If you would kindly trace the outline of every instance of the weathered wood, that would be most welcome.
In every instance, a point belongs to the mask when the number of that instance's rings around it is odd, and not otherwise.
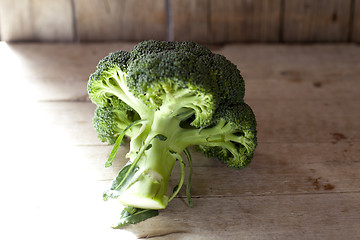
[[[304,99],[311,100],[322,100],[325,104],[325,100],[344,99],[358,99],[360,88],[360,64],[359,60],[360,48],[355,45],[309,45],[303,46],[269,45],[227,45],[221,48],[215,48],[214,51],[224,55],[238,66],[246,80],[246,98],[260,100],[273,99],[300,100]],[[16,63],[9,59],[4,63],[7,69],[13,64],[20,65],[34,91],[34,97],[43,101],[76,101],[88,99],[86,86],[89,75],[93,72],[98,61],[109,53],[118,50],[131,50],[135,43],[118,43],[77,45],[59,44],[55,45],[31,43],[27,45],[10,44],[10,50],[21,56],[21,61]]]
[[[190,209],[182,199],[176,198],[171,202],[166,210],[161,210],[159,216],[150,219],[135,225],[129,226],[121,230],[114,230],[109,227],[111,215],[116,211],[111,202],[101,202],[101,192],[94,193],[99,188],[94,183],[88,182],[92,187],[86,185],[78,190],[78,195],[64,196],[50,192],[52,197],[57,197],[61,204],[54,206],[54,202],[42,201],[40,207],[36,210],[36,205],[31,207],[33,213],[32,217],[25,215],[22,220],[32,220],[22,227],[24,231],[12,231],[13,236],[17,239],[33,236],[43,239],[53,235],[60,225],[65,229],[72,231],[71,236],[89,238],[126,239],[149,238],[184,239],[231,239],[239,239],[239,236],[249,239],[269,239],[269,237],[276,239],[324,239],[335,240],[344,238],[354,240],[359,238],[360,234],[359,225],[360,220],[359,211],[360,193],[349,193],[293,195],[250,196],[232,197],[214,197],[193,199],[194,207]],[[56,235],[56,239],[63,239],[69,236],[67,231],[61,231]],[[8,233],[9,228],[5,228],[2,233]],[[45,195],[45,200],[54,200]],[[86,194],[85,200],[81,194]],[[18,208],[23,209],[23,205]],[[28,207],[26,212],[30,212]],[[15,230],[14,226],[10,229]]]
[[[210,15],[209,20],[210,42],[217,43],[253,41],[258,42],[275,42],[279,41],[281,0],[254,0],[250,1],[244,0],[239,1],[237,0],[226,1],[218,0],[210,0]]]
[[[166,40],[166,22],[165,1],[159,0],[108,0],[104,1],[100,0],[94,0],[90,1],[86,0],[75,0],[75,5],[77,28],[78,37],[80,41],[105,40],[136,40],[155,39]]]
[[[182,41],[193,41],[205,43],[209,41],[209,10],[210,5],[209,0],[173,0],[169,2],[171,3],[170,12],[171,10],[170,18],[170,34],[171,40]]]
[[[359,0],[325,0],[313,1],[307,0],[275,1],[247,0],[235,1],[205,0],[187,1],[170,0],[169,17],[170,26],[167,30],[166,9],[166,1],[156,0],[137,1],[125,0],[108,0],[104,1],[94,0],[89,1],[81,0],[63,0],[59,1],[39,0],[35,1],[25,0],[16,1],[4,0],[1,3],[1,30],[0,35],[4,41],[69,41],[78,40],[85,41],[118,40],[137,40],[151,39],[190,40],[205,43],[247,42],[277,42],[283,39],[286,42],[344,42],[350,40],[359,42],[360,22],[359,18],[360,14]]]
[[[355,45],[300,46],[258,45],[228,45],[214,50],[237,64],[245,77],[247,92],[246,99],[257,115],[259,144],[252,163],[246,169],[234,170],[215,160],[206,158],[193,150],[194,170],[192,186],[194,208],[188,208],[183,190],[159,216],[121,230],[112,230],[109,226],[117,216],[117,202],[102,202],[102,194],[118,171],[126,162],[124,155],[128,150],[128,144],[121,146],[113,167],[104,169],[104,162],[113,147],[99,142],[92,126],[92,118],[95,107],[86,97],[86,83],[98,60],[109,52],[117,49],[130,50],[133,43],[89,44],[4,44],[0,45],[1,79],[13,80],[3,82],[4,89],[11,89],[16,82],[17,91],[4,91],[0,96],[2,103],[12,99],[12,105],[4,104],[1,111],[10,117],[0,117],[1,146],[0,157],[0,179],[2,190],[10,197],[4,198],[0,208],[1,215],[4,219],[2,233],[17,239],[22,239],[34,236],[41,239],[53,239],[55,231],[57,239],[67,239],[69,233],[76,238],[134,239],[147,237],[173,239],[236,239],[240,236],[247,239],[358,239],[360,235],[360,196],[359,192],[360,160],[359,62],[360,48]],[[179,170],[177,165],[170,179],[171,187],[177,184]],[[57,231],[60,225],[63,231]]]
[[[351,146],[348,144],[342,144],[338,146],[331,144],[317,144],[319,147],[315,150],[311,149],[311,144],[267,144],[261,143],[255,156],[252,163],[245,169],[238,170],[230,169],[225,166],[217,167],[200,167],[198,166],[194,168],[191,192],[194,197],[208,197],[231,196],[256,195],[311,194],[309,193],[352,192],[358,192],[360,188],[359,174],[360,160],[359,155],[360,151],[360,147],[359,143],[355,143]],[[175,169],[170,182],[170,186],[176,186],[179,178],[179,171]],[[186,195],[183,188],[179,195],[186,199]],[[308,153],[304,154],[305,149],[309,149]],[[331,156],[328,152],[332,153],[336,156]]]
[[[297,194],[359,192],[360,184],[359,178],[360,160],[360,142],[347,142],[343,140],[336,143],[316,143],[317,148],[313,148],[314,143],[260,143],[252,163],[246,169],[234,170],[216,160],[207,158],[199,153],[192,151],[194,167],[191,192],[194,198],[205,197],[228,196],[226,197],[261,195],[276,195]],[[125,155],[129,148],[127,143],[121,147],[118,155],[112,167],[105,169],[104,164],[113,146],[77,146],[76,151],[79,159],[92,177],[100,181],[105,181],[110,187],[111,181],[126,162]],[[170,180],[170,189],[177,185],[180,173],[178,165],[176,166]],[[179,196],[185,198],[185,192],[182,188]]]
[[[36,0],[38,1],[24,0],[15,1],[9,0],[2,0],[0,3],[0,8],[2,8],[1,15],[1,30],[2,40],[7,41],[73,41],[74,37],[72,10],[71,0],[61,0],[57,1],[47,0]]]
[[[245,97],[248,99],[283,99],[292,100],[297,99],[312,100],[359,99],[360,83],[360,61],[359,63],[360,48],[355,45],[311,45],[299,46],[273,45],[270,47],[267,45],[228,45],[215,51],[224,55],[238,66],[245,80],[246,86],[246,93]]]
[[[8,59],[4,63],[4,69],[9,69],[13,66],[21,66],[22,71],[18,74],[24,75],[32,90],[31,93],[32,97],[39,101],[84,101],[88,100],[87,87],[87,82],[91,73],[95,72],[98,61],[112,52],[119,50],[132,50],[134,43],[120,43],[94,44],[88,43],[85,45],[73,44],[71,45],[67,44],[27,43],[26,45],[9,43],[8,53],[19,57]],[[11,74],[6,71],[6,76]]]
[[[284,21],[283,38],[285,42],[341,42],[348,41],[348,39],[350,28],[350,20],[351,0],[320,0],[316,1],[308,0],[292,0],[288,1],[284,1]]]
[[[259,131],[258,136],[259,142],[274,143],[280,142],[299,143],[304,143],[309,142],[316,144],[335,141],[337,136],[341,136],[347,141],[360,141],[360,132],[353,129],[360,129],[360,114],[358,101],[345,100],[327,101],[300,101],[280,100],[276,101],[262,100],[255,100],[249,99],[248,103],[252,106],[257,118]],[[74,144],[86,145],[91,144],[100,144],[93,129],[91,121],[95,109],[95,105],[89,102],[72,102],[66,103],[60,102],[40,103],[38,108],[46,114],[49,122],[58,128],[62,129],[68,136],[69,140]],[[58,112],[64,113],[64,116],[74,116],[70,118],[64,117],[59,119]]]
[[[353,129],[360,129],[360,114],[358,101],[337,100],[332,102],[328,101],[323,102],[319,101],[272,101],[266,100],[262,101],[250,100],[248,102],[253,109],[257,117],[259,131],[258,135],[259,141],[270,142],[282,142],[301,143],[310,142],[315,143],[328,142],[333,140],[333,136],[339,134],[347,139],[352,139],[356,141],[360,140],[360,132]]]
[[[354,0],[354,4],[353,15],[352,29],[351,40],[358,43],[360,42],[360,0]]]
[[[137,226],[131,226],[125,229],[135,233],[139,237],[146,237],[166,235],[168,239],[239,239],[239,237],[247,239],[331,239],[339,239],[345,236],[349,239],[357,239],[360,235],[359,225],[360,217],[354,210],[359,208],[359,193],[351,194],[318,194],[274,196],[260,196],[229,198],[222,197],[194,199],[194,208],[190,208],[181,200],[177,199],[158,217],[142,223]],[[169,221],[169,219],[176,219],[176,221]]]

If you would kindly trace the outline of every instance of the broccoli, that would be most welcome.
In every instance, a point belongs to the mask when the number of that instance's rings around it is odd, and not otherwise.
[[[207,48],[193,42],[171,42],[149,40],[137,44],[131,52],[121,51],[111,53],[99,62],[96,71],[89,77],[88,88],[89,97],[97,106],[93,120],[94,126],[101,141],[115,145],[105,166],[110,167],[124,136],[130,137],[130,149],[126,156],[129,160],[114,180],[111,187],[104,192],[104,200],[115,198],[125,207],[120,220],[115,227],[138,222],[158,214],[158,209],[164,209],[177,194],[182,186],[185,174],[185,164],[181,155],[184,151],[188,159],[191,174],[192,170],[191,157],[187,147],[194,145],[207,156],[216,158],[233,168],[243,168],[251,161],[257,144],[255,115],[249,106],[244,102],[245,86],[244,81],[237,67],[223,56],[213,53]],[[168,194],[168,182],[176,160],[180,163],[181,171],[180,182],[172,194]],[[190,173],[186,192],[191,206],[190,187],[191,175]]]

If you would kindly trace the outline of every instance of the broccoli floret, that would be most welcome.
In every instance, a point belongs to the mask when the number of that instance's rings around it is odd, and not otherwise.
[[[203,137],[207,138],[206,142],[198,144],[200,150],[202,150],[205,155],[209,157],[214,157],[226,163],[229,167],[236,168],[241,168],[245,167],[250,163],[257,145],[256,128],[256,123],[255,116],[251,108],[245,103],[242,104],[225,107],[219,109],[215,116],[213,126],[205,129],[199,133],[199,143]]]
[[[138,43],[133,49],[130,53],[131,62],[132,60],[133,62],[136,58],[152,54],[169,51],[176,52],[188,52],[198,57],[205,55],[211,55],[212,53],[209,49],[201,45],[197,44],[193,42],[165,42],[153,40],[148,40],[150,41],[146,41]]]
[[[124,134],[131,138],[128,155],[129,161],[114,180],[110,189],[104,192],[104,199],[115,198],[128,208],[122,215],[129,217],[130,212],[148,212],[146,216],[157,215],[141,209],[151,210],[162,209],[175,197],[184,181],[185,170],[181,153],[185,152],[190,159],[187,147],[193,145],[199,146],[206,156],[217,158],[232,168],[243,168],[249,163],[253,156],[257,144],[255,115],[251,109],[243,100],[245,89],[244,81],[237,67],[223,56],[212,53],[209,49],[192,42],[168,42],[151,40],[137,44],[131,52],[119,51],[111,54],[100,61],[95,72],[91,75],[88,84],[89,97],[98,107],[95,112],[94,125],[100,139],[118,146]],[[169,178],[177,159],[181,167],[180,182],[172,196],[167,195]],[[111,165],[116,149],[110,155],[107,166]]]
[[[167,115],[171,115],[175,116],[191,109],[195,111],[195,119],[192,124],[198,127],[207,125],[211,120],[214,112],[219,102],[219,95],[216,81],[208,81],[212,77],[203,61],[199,61],[199,58],[189,52],[166,51],[154,54],[150,54],[136,60],[129,65],[128,79],[127,83],[135,96],[140,99],[151,109],[156,111],[161,109],[160,113],[167,111]]]
[[[137,113],[129,109],[125,109],[120,106],[116,107],[108,106],[103,107],[97,107],[94,114],[93,123],[94,127],[97,131],[99,139],[103,142],[107,142],[110,144],[114,144],[119,134],[125,130],[131,123],[140,119]],[[135,127],[127,131],[127,135],[131,138],[135,134],[138,129],[134,129]]]

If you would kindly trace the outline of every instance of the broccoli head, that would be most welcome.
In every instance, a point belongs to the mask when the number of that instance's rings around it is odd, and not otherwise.
[[[244,81],[237,67],[223,56],[213,53],[207,48],[193,42],[168,42],[151,40],[138,43],[131,52],[121,51],[111,53],[100,61],[95,72],[89,77],[88,90],[90,98],[97,106],[93,121],[100,140],[116,144],[106,166],[110,166],[124,134],[130,138],[130,149],[127,155],[129,162],[119,173],[109,190],[104,192],[104,199],[116,198],[126,207],[123,214],[128,219],[117,225],[122,225],[129,221],[136,222],[154,215],[154,211],[165,208],[178,192],[184,180],[184,163],[180,153],[185,152],[191,166],[191,160],[187,147],[192,145],[197,146],[207,156],[216,158],[233,168],[243,168],[251,161],[257,144],[255,115],[249,106],[244,102],[245,86]],[[169,177],[176,161],[180,162],[181,169],[180,183],[170,197],[167,193]],[[134,216],[143,216],[143,219],[130,219]]]

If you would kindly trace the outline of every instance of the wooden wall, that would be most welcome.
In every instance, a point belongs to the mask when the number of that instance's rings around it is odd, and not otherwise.
[[[0,39],[6,41],[63,41],[67,42],[78,41],[114,41],[118,40],[135,41],[147,39],[176,40],[190,40],[205,43],[250,42],[360,42],[360,0],[55,0],[0,0]]]

